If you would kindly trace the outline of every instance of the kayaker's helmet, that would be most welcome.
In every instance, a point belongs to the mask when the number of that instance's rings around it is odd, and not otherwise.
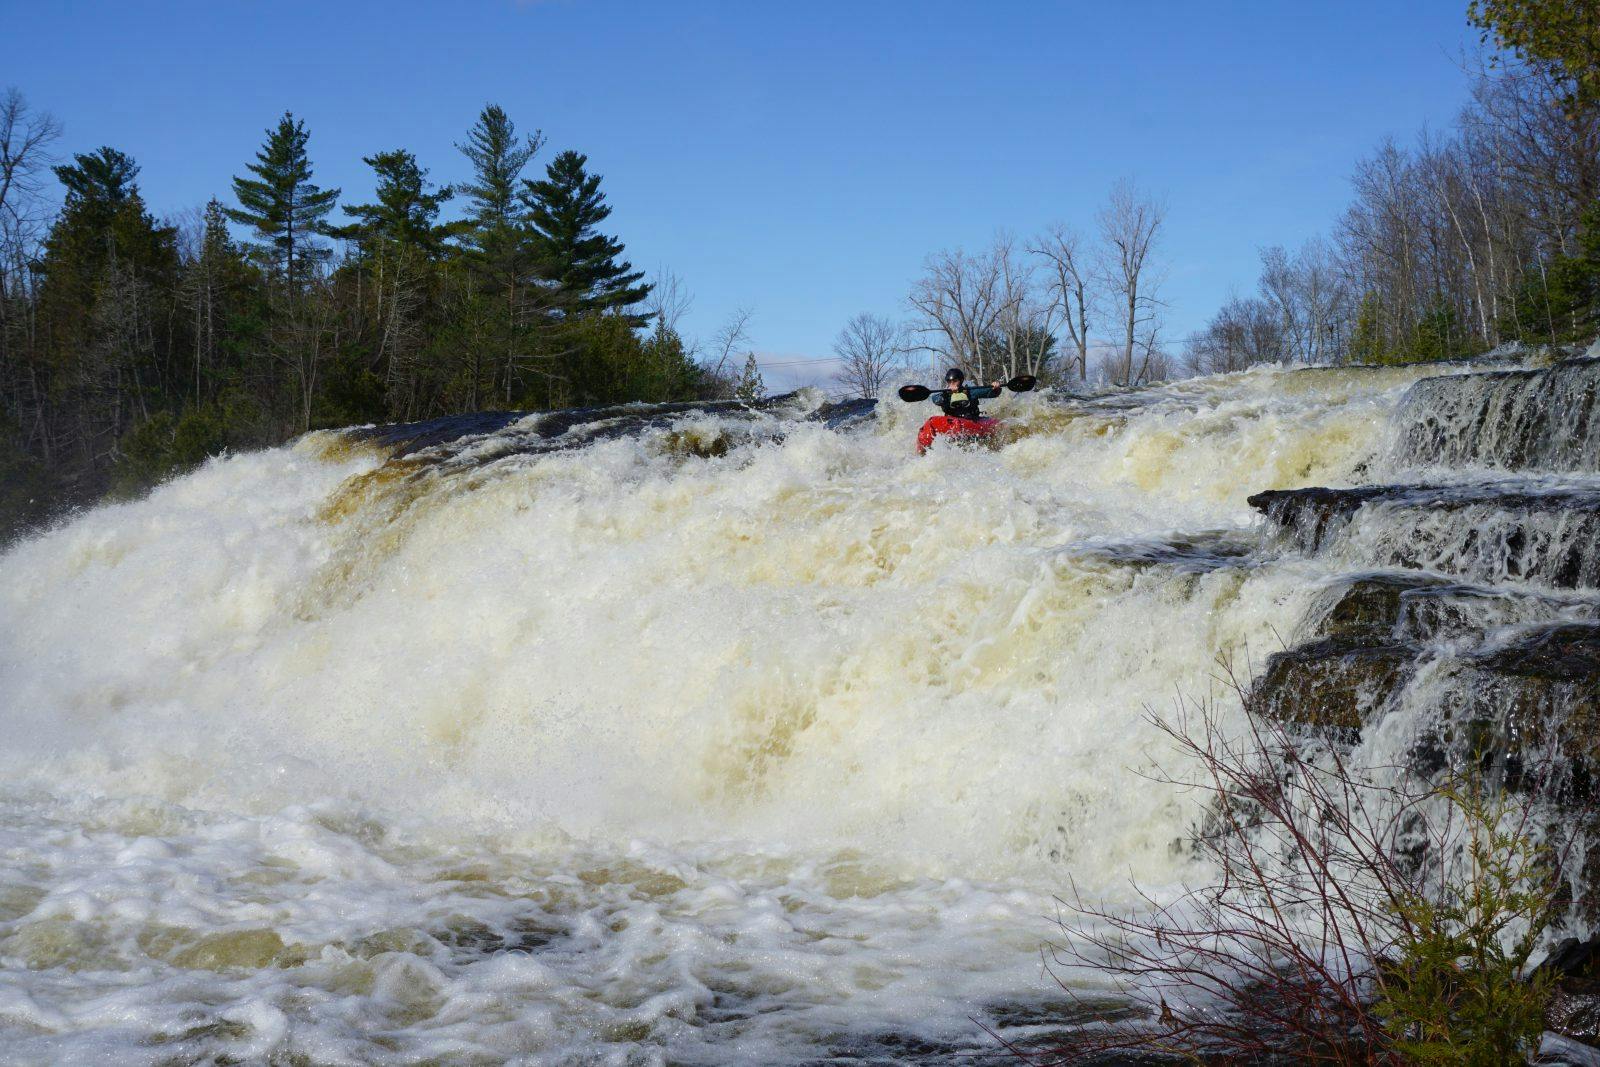
[[[964,379],[964,373],[958,368],[951,367],[945,374],[944,378],[945,384],[960,384]]]

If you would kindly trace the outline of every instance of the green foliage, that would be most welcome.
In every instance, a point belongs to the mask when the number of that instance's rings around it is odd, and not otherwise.
[[[257,406],[247,398],[233,397],[223,402],[192,407],[179,414],[162,410],[134,426],[122,439],[111,479],[111,493],[124,497],[135,496],[164,481],[197,468],[208,459],[230,451],[265,445],[261,415]]]
[[[1376,294],[1368,293],[1363,296],[1358,308],[1349,348],[1350,361],[1360,364],[1380,364],[1387,361],[1388,351],[1383,338],[1381,324],[1381,303]]]
[[[545,142],[538,131],[524,139],[517,136],[515,125],[498,105],[486,105],[464,143],[457,146],[473,166],[473,178],[458,188],[467,200],[468,215],[460,237],[470,265],[489,276],[492,285],[511,286],[524,279],[531,257],[517,185],[522,171]]]
[[[30,527],[47,519],[55,506],[55,489],[47,465],[16,446],[10,434],[0,434],[0,547]]]
[[[548,165],[546,179],[526,182],[523,196],[544,276],[558,284],[568,307],[578,314],[601,312],[638,304],[649,294],[651,286],[639,284],[644,272],[634,271],[628,261],[619,259],[625,250],[621,242],[599,232],[598,227],[612,212],[599,188],[602,176],[586,172],[587,157],[569,149]],[[629,316],[632,324],[643,325],[648,316]]]
[[[1600,7],[1591,0],[1470,0],[1467,17],[1501,48],[1512,50],[1526,61],[1552,64],[1564,72],[1573,83],[1572,100],[1573,104],[1600,101]]]
[[[1512,309],[1499,325],[1505,333],[1528,341],[1557,343],[1587,341],[1600,331],[1600,200],[1589,206],[1581,216],[1574,255],[1556,256],[1524,283]]]
[[[1375,1009],[1400,1053],[1411,1063],[1482,1067],[1524,1062],[1543,1028],[1544,1009],[1553,989],[1548,975],[1529,971],[1530,957],[1555,914],[1558,889],[1551,855],[1516,824],[1512,802],[1471,782],[1456,782],[1440,792],[1456,809],[1466,825],[1461,874],[1445,883],[1443,898],[1414,889],[1397,897],[1392,906],[1403,933],[1397,945],[1398,957],[1383,963]]]
[[[322,380],[312,418],[313,428],[332,428],[385,421],[388,415],[384,384],[357,352],[345,352],[336,357],[323,371]]]
[[[66,196],[38,256],[38,289],[5,293],[0,421],[11,419],[0,455],[0,531],[36,521],[64,503],[86,502],[106,492],[137,493],[225,451],[276,443],[310,427],[414,419],[492,408],[692,399],[712,388],[684,341],[671,330],[642,333],[646,316],[629,312],[650,289],[622,257],[622,243],[598,231],[610,211],[581,154],[565,153],[538,183],[521,178],[543,139],[519,135],[504,111],[490,104],[459,146],[474,168],[462,192],[466,218],[440,222],[454,189],[435,187],[412,153],[400,147],[365,157],[377,180],[372,202],[346,206],[349,223],[335,231],[326,222],[340,191],[315,185],[305,125],[286,112],[234,185],[235,205],[210,200],[191,232],[157,224],[144,206],[135,161],[108,146],[56,168]],[[334,252],[318,237],[344,237],[344,258],[332,272],[314,269]],[[229,222],[247,225],[250,244],[236,243]]]
[[[371,254],[378,245],[389,245],[416,249],[431,257],[438,257],[451,228],[436,223],[442,205],[455,194],[448,185],[430,193],[427,188],[426,170],[420,167],[412,153],[402,149],[364,157],[363,161],[373,169],[377,177],[376,203],[343,207],[344,212],[358,221],[334,231],[334,235],[355,241],[364,253]]]
[[[1404,346],[1393,354],[1399,356],[1398,362],[1432,362],[1466,355],[1464,349],[1465,337],[1454,310],[1440,299],[1413,326]]]
[[[753,351],[748,355],[742,372],[733,389],[733,394],[736,399],[749,401],[759,399],[766,394],[766,387]]]
[[[322,190],[312,182],[313,170],[307,152],[309,132],[287,111],[275,128],[267,130],[267,138],[257,155],[257,162],[246,165],[255,178],[234,177],[233,188],[240,208],[227,210],[229,219],[252,228],[263,243],[256,247],[292,287],[303,284],[315,264],[328,259],[332,250],[316,245],[315,236],[329,232],[323,218],[332,210],[340,189]]]
[[[138,192],[134,181],[139,169],[132,159],[116,149],[105,146],[94,153],[76,155],[74,164],[55,167],[54,171],[66,189],[67,205],[101,205],[113,210]]]

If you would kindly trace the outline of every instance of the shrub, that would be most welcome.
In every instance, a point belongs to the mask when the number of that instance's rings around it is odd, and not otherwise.
[[[1053,952],[1057,978],[1071,996],[1068,969],[1111,974],[1124,995],[1148,1010],[1142,1017],[1084,1029],[1051,1053],[1061,1063],[1118,1053],[1162,1053],[1222,1062],[1504,1064],[1532,1051],[1550,989],[1547,979],[1529,975],[1529,958],[1554,921],[1562,856],[1541,837],[1539,789],[1511,794],[1467,770],[1427,779],[1407,767],[1358,768],[1336,747],[1250,713],[1243,735],[1225,728],[1209,705],[1167,719],[1151,716],[1199,773],[1161,782],[1203,790],[1210,802],[1190,841],[1198,859],[1215,877],[1169,902],[1117,913],[1090,902],[1074,888],[1062,923],[1068,939]]]

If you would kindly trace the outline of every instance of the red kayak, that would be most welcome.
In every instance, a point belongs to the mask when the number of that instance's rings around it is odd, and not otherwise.
[[[999,428],[999,423],[996,419],[985,417],[974,419],[953,416],[937,415],[928,419],[921,428],[918,435],[918,455],[923,454],[937,437],[950,437],[958,439],[982,439],[993,435]]]

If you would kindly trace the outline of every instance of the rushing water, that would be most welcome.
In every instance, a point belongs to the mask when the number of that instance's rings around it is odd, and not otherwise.
[[[321,433],[284,449],[220,459],[137,502],[95,509],[0,556],[0,1062],[194,1063],[217,1057],[289,1063],[801,1063],[837,1059],[975,1063],[996,1051],[991,1029],[1021,1041],[1079,1022],[1040,958],[1066,883],[1126,901],[1130,877],[1158,896],[1193,873],[1181,844],[1197,803],[1144,777],[1170,755],[1144,713],[1220,690],[1219,657],[1253,665],[1288,641],[1334,573],[1390,544],[1349,519],[1332,559],[1286,543],[1245,500],[1259,489],[1358,484],[1384,471],[1459,459],[1458,437],[1397,431],[1393,417],[1414,381],[1463,368],[1387,370],[1262,370],[1090,401],[1013,396],[993,408],[1011,427],[998,451],[945,447],[914,457],[919,408],[895,404],[852,420],[807,421],[805,397],[758,412],[689,411],[437,426],[413,445]],[[1567,442],[1551,453],[1582,469]]]

